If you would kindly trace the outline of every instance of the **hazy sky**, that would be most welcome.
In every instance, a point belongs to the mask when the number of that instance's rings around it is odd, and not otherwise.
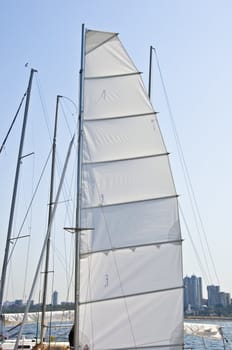
[[[232,244],[231,229],[232,207],[231,203],[232,191],[231,181],[232,177],[231,155],[232,145],[232,117],[231,113],[232,95],[232,2],[228,0],[109,0],[82,1],[40,0],[7,0],[0,3],[0,116],[1,120],[0,143],[4,138],[26,87],[30,71],[25,64],[38,70],[33,87],[33,95],[30,110],[28,132],[30,136],[26,142],[25,153],[31,152],[31,144],[37,146],[39,154],[43,152],[43,161],[49,148],[47,123],[51,126],[53,122],[56,94],[62,94],[78,103],[78,76],[80,57],[81,24],[85,23],[86,27],[92,29],[119,32],[121,40],[137,66],[144,74],[145,85],[147,86],[149,51],[150,44],[156,49],[172,112],[200,215],[200,220],[196,226],[188,196],[188,192],[179,158],[168,107],[155,59],[153,65],[152,100],[158,115],[162,132],[169,152],[177,191],[180,196],[180,204],[184,215],[184,221],[181,215],[182,226],[184,265],[184,274],[203,276],[205,284],[217,284],[218,280],[223,291],[232,292],[231,263],[231,250]],[[1,220],[0,225],[1,245],[0,260],[3,255],[18,144],[18,136],[22,120],[18,120],[4,150],[0,155],[0,200]],[[19,298],[24,280],[21,263],[16,263],[12,268],[17,282],[8,282],[6,299]],[[39,158],[38,153],[31,159],[25,160],[23,174],[28,176],[26,183],[21,180],[20,194],[24,195],[25,190],[32,186],[27,167]],[[42,232],[36,232],[37,244],[31,248],[34,258],[38,254],[46,224],[44,219]],[[62,280],[54,284],[63,300],[66,296],[66,283]],[[66,100],[66,107],[72,119],[70,126],[74,124],[74,106]],[[66,148],[69,137],[62,133],[58,142],[62,139],[61,155]],[[21,243],[19,256],[26,256],[26,243]],[[40,162],[34,169],[34,186],[38,178]],[[207,252],[202,253],[202,245],[206,248],[207,243],[210,248],[213,264]],[[22,204],[18,204],[17,208],[18,222]],[[190,240],[194,241],[197,258]],[[217,278],[212,264],[216,267]],[[42,223],[42,213],[38,219]],[[26,281],[28,286],[32,277]],[[68,272],[72,275],[71,266]],[[27,226],[30,232],[30,222]]]

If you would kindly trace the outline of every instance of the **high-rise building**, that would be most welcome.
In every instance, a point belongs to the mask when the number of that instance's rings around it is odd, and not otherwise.
[[[208,305],[209,307],[213,307],[220,304],[220,287],[218,286],[213,285],[209,285],[208,287],[207,285],[208,299]]]
[[[230,305],[230,295],[229,293],[221,292],[219,294],[219,302],[220,306],[224,307],[228,307],[226,306]]]
[[[56,291],[54,291],[52,295],[52,305],[54,306],[58,305],[58,292]]]
[[[189,308],[190,305],[192,308],[197,310],[201,308],[202,304],[202,281],[201,277],[196,277],[194,274],[190,277],[186,276],[184,279],[184,305],[185,309]]]
[[[226,295],[226,304],[228,307],[231,303],[231,297],[230,293],[225,293]]]

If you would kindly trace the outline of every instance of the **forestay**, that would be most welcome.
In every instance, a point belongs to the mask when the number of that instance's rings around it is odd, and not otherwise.
[[[146,92],[139,72],[123,47],[116,33],[110,33],[94,31],[86,31],[85,43],[84,82],[82,184],[81,213],[80,292],[80,334],[84,334],[85,340],[80,335],[80,344],[88,342],[90,349],[130,349],[134,348],[165,349],[182,349],[183,341],[183,294],[181,237],[178,213],[177,197],[169,164],[168,155],[160,131],[156,116]]]

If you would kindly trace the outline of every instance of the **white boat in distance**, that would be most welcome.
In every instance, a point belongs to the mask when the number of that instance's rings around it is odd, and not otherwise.
[[[72,325],[74,318],[74,311],[72,310],[66,310],[62,311],[47,311],[45,314],[45,320],[48,324],[51,320],[51,312],[52,314],[52,322],[68,322]],[[24,314],[22,313],[8,313],[4,314],[4,324],[7,326],[13,326],[18,324],[22,322],[23,320]],[[41,312],[31,312],[27,314],[27,317],[26,322],[29,323],[40,323],[41,317]]]
[[[208,338],[217,340],[221,340],[223,335],[222,332],[222,327],[216,324],[211,324],[193,323],[185,322],[184,325],[184,331],[186,335],[191,335],[195,336]]]

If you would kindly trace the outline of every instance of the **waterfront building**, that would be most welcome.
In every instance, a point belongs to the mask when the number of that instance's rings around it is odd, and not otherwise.
[[[219,304],[224,307],[226,307],[230,305],[230,293],[220,292],[219,295]]]
[[[58,305],[58,292],[56,291],[54,291],[52,295],[52,305],[54,306]]]
[[[202,278],[194,275],[190,277],[186,276],[184,279],[184,306],[185,310],[189,309],[189,305],[191,308],[195,310],[199,310],[201,308],[202,304]]]
[[[207,285],[208,299],[208,307],[213,307],[220,304],[220,287],[218,286],[213,285],[209,285],[208,287]]]

